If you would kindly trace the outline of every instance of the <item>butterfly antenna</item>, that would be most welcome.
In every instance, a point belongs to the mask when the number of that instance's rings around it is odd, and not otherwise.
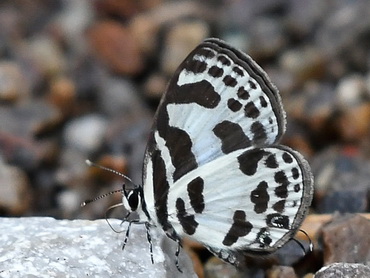
[[[87,160],[85,161],[88,166],[93,166],[106,171],[116,174],[124,178],[134,185],[136,186],[136,185],[128,176],[124,175],[124,174],[112,169],[99,165],[90,161],[91,160]]]
[[[116,193],[122,193],[123,191],[123,189],[119,189],[117,190],[111,191],[102,195],[99,196],[93,199],[89,199],[84,201],[84,202],[81,203],[81,207],[83,207],[92,202],[94,202],[101,199]]]

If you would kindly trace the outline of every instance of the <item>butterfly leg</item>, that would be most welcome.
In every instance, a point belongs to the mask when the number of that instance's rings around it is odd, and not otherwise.
[[[154,264],[153,251],[152,242],[150,232],[150,226],[149,222],[145,222],[145,226],[147,235],[147,239],[149,243],[149,245],[151,260],[152,264]]]
[[[179,254],[182,246],[180,240],[178,239],[175,241],[178,243],[177,248],[175,254],[176,259],[175,264],[178,270],[178,271],[182,273],[182,271],[179,265]]]
[[[131,225],[133,222],[129,222],[129,223],[126,233],[124,241],[123,242],[122,249],[123,251],[128,241],[130,231]]]

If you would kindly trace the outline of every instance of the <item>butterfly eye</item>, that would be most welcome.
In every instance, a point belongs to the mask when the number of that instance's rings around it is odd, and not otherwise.
[[[128,204],[130,208],[132,211],[136,211],[139,206],[140,201],[139,196],[139,192],[135,190],[131,190],[130,192],[125,191],[125,196],[128,202]]]

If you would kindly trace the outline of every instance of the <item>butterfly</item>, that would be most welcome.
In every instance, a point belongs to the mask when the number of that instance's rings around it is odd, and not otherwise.
[[[143,184],[130,189],[123,187],[123,205],[129,212],[123,219],[129,222],[125,242],[126,244],[131,223],[145,224],[151,251],[150,229],[155,226],[161,228],[169,238],[177,242],[176,265],[180,271],[178,260],[182,238],[187,237],[202,244],[222,260],[235,265],[239,265],[244,253],[273,253],[294,236],[306,215],[313,196],[313,178],[309,165],[300,153],[278,143],[285,131],[286,117],[278,91],[264,71],[249,56],[215,37],[204,41],[192,51],[180,65],[174,74],[156,112],[144,157],[143,170]],[[130,212],[138,212],[138,219],[129,219]]]

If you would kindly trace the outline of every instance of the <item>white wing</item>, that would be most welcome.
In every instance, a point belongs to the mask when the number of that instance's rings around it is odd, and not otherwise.
[[[250,148],[233,152],[198,168],[179,179],[171,188],[168,198],[168,204],[176,204],[168,209],[168,219],[178,233],[187,235],[209,247],[234,250],[266,251],[270,252],[275,250],[292,237],[306,214],[312,195],[312,176],[308,174],[308,164],[298,153],[286,147],[280,146],[258,148]]]

